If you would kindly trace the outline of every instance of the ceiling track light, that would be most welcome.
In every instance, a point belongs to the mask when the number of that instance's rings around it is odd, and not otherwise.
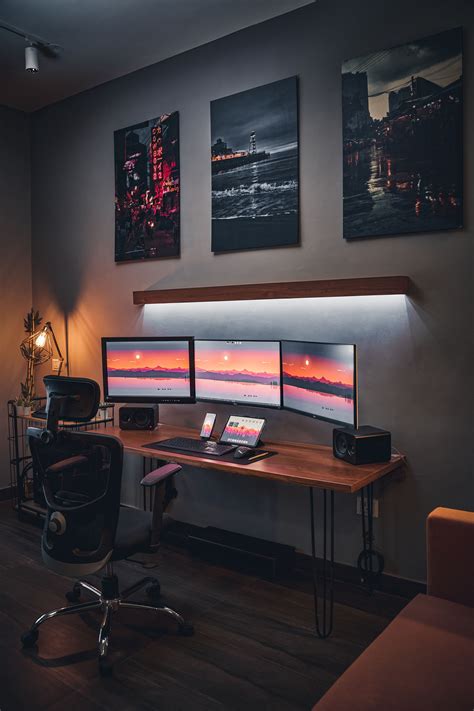
[[[38,50],[36,46],[31,44],[25,47],[25,71],[34,73],[39,71],[39,55]]]
[[[49,59],[58,59],[63,48],[59,45],[48,42],[41,38],[18,28],[0,21],[0,29],[13,34],[23,39],[27,44],[24,51],[25,59],[25,70],[31,73],[35,73],[39,71],[39,56],[41,55]]]

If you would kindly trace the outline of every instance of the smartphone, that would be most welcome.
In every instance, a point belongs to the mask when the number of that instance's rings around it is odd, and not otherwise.
[[[207,413],[204,419],[201,430],[200,435],[201,438],[206,440],[210,438],[212,434],[214,427],[216,419],[216,414],[212,413]]]

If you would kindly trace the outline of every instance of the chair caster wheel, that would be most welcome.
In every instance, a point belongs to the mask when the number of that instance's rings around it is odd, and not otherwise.
[[[38,630],[29,630],[22,634],[21,637],[22,646],[25,648],[30,648],[34,647],[37,642],[39,635]]]
[[[73,603],[77,602],[80,598],[81,594],[81,587],[76,582],[73,586],[72,590],[66,592],[65,595],[66,598],[69,602]]]
[[[71,591],[67,591],[65,595],[66,599],[70,602],[73,603],[77,602],[80,598],[80,593],[73,590]]]
[[[179,631],[179,635],[182,636],[193,636],[194,634],[194,629],[193,625],[189,623],[185,623],[184,625],[180,626]]]
[[[153,600],[156,600],[160,598],[161,594],[161,587],[159,582],[155,582],[148,586],[145,591],[147,596]]]
[[[111,676],[113,672],[113,666],[109,660],[105,659],[99,659],[99,672],[102,677],[104,677]]]

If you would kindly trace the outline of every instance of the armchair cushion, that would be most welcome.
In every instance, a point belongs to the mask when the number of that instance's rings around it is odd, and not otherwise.
[[[474,609],[430,596],[418,595],[402,611],[383,632],[353,663],[314,707],[313,711],[446,711],[470,711],[474,694],[472,663],[474,652]]]

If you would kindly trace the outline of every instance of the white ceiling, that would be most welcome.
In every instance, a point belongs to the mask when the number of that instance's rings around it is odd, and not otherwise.
[[[24,71],[24,40],[0,29],[0,104],[30,112],[74,94],[249,26],[308,4],[311,0],[0,0],[0,21],[64,48],[60,58],[55,60],[40,57],[40,70],[36,75]]]

